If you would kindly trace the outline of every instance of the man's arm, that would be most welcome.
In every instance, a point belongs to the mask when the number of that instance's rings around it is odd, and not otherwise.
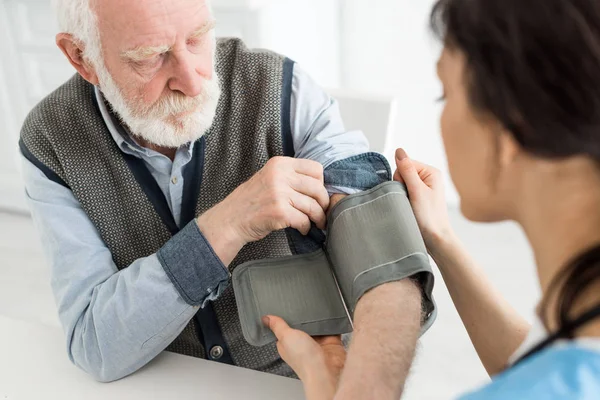
[[[305,234],[309,232],[312,220],[321,230],[325,228],[325,212],[330,200],[323,185],[323,168],[315,161],[279,157],[269,160],[263,168],[221,202],[184,227],[154,254],[136,261],[119,272],[110,253],[94,226],[68,188],[50,180],[28,160],[24,160],[25,183],[33,216],[38,226],[52,266],[53,287],[62,323],[67,334],[69,354],[74,363],[101,381],[115,380],[133,372],[149,361],[173,341],[200,307],[217,298],[229,283],[229,273],[226,267],[246,243],[262,239],[273,231],[291,227]]]
[[[369,291],[358,301],[354,316],[354,330],[345,368],[340,380],[336,399],[363,399],[370,398],[398,400],[400,397],[414,357],[417,343],[420,333],[422,318],[422,293],[417,283],[410,279],[384,284]],[[341,194],[331,195],[330,208],[347,195]],[[318,392],[323,386],[307,384]],[[316,398],[319,396],[311,396],[307,392],[307,398]]]
[[[346,366],[340,382],[339,399],[356,398],[398,399],[401,392],[413,358],[421,324],[421,291],[411,279],[380,285],[367,293],[359,300],[354,316],[354,331]],[[389,167],[383,158],[369,152],[368,142],[361,131],[346,131],[336,101],[327,94],[301,69],[296,66],[294,72],[292,106],[292,130],[297,157],[317,160],[325,167],[325,184],[331,196],[330,209],[346,195],[368,189],[392,178]]]
[[[69,357],[74,363],[100,381],[113,381],[132,373],[151,360],[174,340],[201,306],[218,296],[226,287],[229,276],[223,265],[211,252],[207,252],[201,233],[194,225],[188,225],[156,254],[137,260],[124,270],[118,271],[111,254],[91,222],[70,190],[50,180],[29,161],[23,160],[23,170],[29,205],[51,267],[52,285],[60,319],[67,336],[67,349]],[[185,248],[188,256],[183,259],[177,249]],[[171,279],[179,279],[183,284],[176,288]]]
[[[345,358],[341,340],[335,337],[326,337],[316,340],[303,332],[290,328],[284,320],[276,316],[267,316],[262,320],[278,338],[277,347],[283,359],[292,367],[304,384],[306,398],[310,400],[334,399],[371,399],[396,400],[400,398],[414,355],[421,324],[421,290],[410,278],[377,286],[363,295],[357,305],[354,315],[354,331],[349,353]],[[345,368],[338,383],[338,377],[345,360]]]
[[[412,363],[418,338],[420,333],[422,309],[421,304],[421,292],[416,283],[409,279],[405,279],[379,286],[366,293],[358,302],[354,316],[354,331],[345,368],[342,374],[336,399],[399,399]]]

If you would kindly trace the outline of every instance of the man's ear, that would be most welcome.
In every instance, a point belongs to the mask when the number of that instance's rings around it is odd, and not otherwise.
[[[65,33],[59,33],[56,37],[56,43],[71,64],[86,81],[96,86],[99,82],[95,70],[83,56],[84,47],[82,43],[74,38],[71,34]]]

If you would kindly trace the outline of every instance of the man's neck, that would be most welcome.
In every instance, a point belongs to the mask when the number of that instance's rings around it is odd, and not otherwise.
[[[172,161],[174,160],[177,150],[177,148],[171,148],[158,146],[151,143],[141,138],[137,137],[135,139],[138,144],[143,147],[157,152],[164,155],[170,159]]]

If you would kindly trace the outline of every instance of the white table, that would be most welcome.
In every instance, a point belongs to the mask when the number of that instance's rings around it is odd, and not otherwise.
[[[0,316],[0,400],[119,400],[181,399],[236,400],[303,399],[302,384],[298,381],[166,352],[160,355],[148,365],[136,373],[119,381],[107,384],[99,383],[71,364],[67,357],[64,336],[60,329]]]

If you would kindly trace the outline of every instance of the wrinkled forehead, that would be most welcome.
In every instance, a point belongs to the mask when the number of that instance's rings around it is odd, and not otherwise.
[[[98,26],[104,50],[122,51],[142,46],[152,46],[173,45],[177,39],[187,37],[212,19],[209,0],[92,0],[92,6],[98,18]]]

